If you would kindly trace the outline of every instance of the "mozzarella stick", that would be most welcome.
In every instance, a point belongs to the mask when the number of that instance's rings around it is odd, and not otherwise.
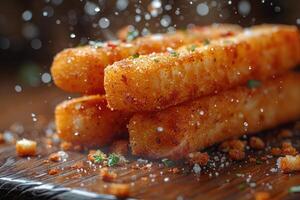
[[[65,101],[57,106],[55,112],[55,118],[57,130],[60,138],[66,141],[74,144],[78,144],[90,147],[91,146],[103,146],[110,143],[114,139],[127,133],[126,125],[127,125],[129,118],[131,114],[116,111],[112,111],[107,108],[107,103],[104,96],[96,95],[91,96],[87,96]]]
[[[274,127],[280,124],[295,120],[300,117],[300,74],[290,74],[271,80],[266,81],[259,86],[256,81],[256,88],[249,88],[249,86],[241,86],[220,93],[216,95],[208,96],[163,110],[158,112],[135,114],[131,119],[128,126],[131,147],[134,155],[145,156],[153,158],[160,158],[167,157],[173,159],[179,159],[185,157],[188,153],[208,147],[227,139],[239,137],[245,134],[253,133]],[[250,83],[251,87],[255,84]]]
[[[168,53],[159,53],[142,56],[138,58],[130,58],[117,62],[109,66],[105,70],[105,77],[104,84],[109,107],[116,110],[131,111],[149,111],[160,110],[193,99],[218,92],[245,83],[247,80],[254,79],[264,80],[274,75],[280,74],[288,69],[292,68],[300,62],[300,37],[297,28],[293,26],[275,25],[261,25],[244,31],[236,36],[209,41],[199,44],[184,46],[176,51],[172,50]]]
[[[94,42],[87,46],[66,49],[56,55],[52,64],[51,71],[55,84],[62,89],[71,92],[77,92],[87,94],[93,94],[104,93],[103,78],[104,80],[104,68],[108,65],[112,64],[115,62],[131,56],[135,57],[141,54],[148,54],[154,52],[164,52],[168,47],[173,48],[177,48],[183,45],[207,39],[229,36],[241,31],[241,27],[234,25],[213,25],[199,28],[200,27],[185,31],[179,31],[175,33],[161,34],[157,34],[138,38],[133,41],[128,43],[122,42],[112,42],[100,43]]]

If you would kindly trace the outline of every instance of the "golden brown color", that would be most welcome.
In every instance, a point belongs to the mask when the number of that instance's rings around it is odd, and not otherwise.
[[[247,82],[247,80],[254,79],[264,80],[272,75],[279,74],[293,67],[299,63],[300,59],[300,37],[297,28],[293,26],[275,25],[262,25],[246,30],[242,33],[232,37],[202,43],[197,46],[193,45],[183,46],[177,51],[172,51],[169,53],[164,53],[152,54],[133,59],[133,58],[124,59],[109,66],[105,69],[105,78],[104,82],[107,100],[109,107],[116,110],[133,111],[150,111],[163,109],[176,104],[205,95],[212,94]]]
[[[177,48],[185,44],[189,44],[198,41],[202,41],[207,38],[209,39],[229,36],[241,31],[240,26],[224,24],[226,25],[214,25],[194,28],[186,31],[179,31],[175,33],[163,34],[156,34],[138,38],[129,43],[113,43],[115,42],[98,43],[88,46],[66,49],[56,55],[52,64],[51,71],[55,84],[62,89],[67,91],[88,94],[104,93],[103,81],[104,77],[104,68],[108,65],[133,55],[144,54],[148,54],[154,52],[161,52],[166,51],[167,47],[173,48]]]
[[[169,157],[173,159],[179,159],[191,152],[201,149],[230,138],[238,137],[244,134],[254,133],[266,129],[270,128],[289,121],[294,120],[300,116],[300,74],[289,74],[274,80],[266,81],[263,85],[258,88],[250,89],[245,86],[222,92],[218,95],[203,97],[197,100],[185,103],[181,105],[172,107],[162,111],[154,113],[135,114],[131,119],[128,126],[129,132],[130,142],[133,154],[147,156],[153,158]]]
[[[126,129],[126,125],[131,114],[116,111],[112,111],[107,108],[107,103],[104,96],[95,95],[93,96],[88,96],[74,99],[66,101],[60,104],[56,108],[55,113],[55,117],[57,129],[60,138],[66,141],[74,144],[78,144],[88,146],[102,146],[107,144],[117,137],[126,135],[127,131]]]

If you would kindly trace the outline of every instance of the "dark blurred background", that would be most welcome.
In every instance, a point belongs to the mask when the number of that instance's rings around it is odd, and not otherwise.
[[[103,0],[0,0],[0,106],[5,114],[13,112],[10,107],[5,106],[13,104],[14,111],[18,111],[18,106],[23,100],[15,101],[23,97],[30,91],[38,92],[48,92],[44,88],[58,92],[52,82],[49,70],[54,55],[62,49],[85,44],[90,40],[101,40],[114,39],[117,30],[127,25],[132,25],[138,29],[140,35],[148,34],[152,32],[161,32],[172,31],[178,28],[182,29],[192,25],[204,25],[214,23],[235,23],[245,26],[264,23],[278,23],[300,25],[300,0],[294,0],[214,0],[210,1],[198,0]],[[29,99],[27,103],[32,110],[34,102]],[[32,115],[33,111],[28,110],[28,116]],[[57,101],[49,106],[52,108]],[[48,99],[40,99],[44,101],[51,101]],[[43,88],[38,90],[33,88]],[[18,116],[14,113],[13,117]]]

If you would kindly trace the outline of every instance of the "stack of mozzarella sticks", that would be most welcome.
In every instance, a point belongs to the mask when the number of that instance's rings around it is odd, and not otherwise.
[[[66,91],[80,93],[85,96],[66,101],[57,106],[55,114],[57,130],[62,139],[71,143],[89,146],[103,146],[129,134],[130,146],[133,154],[153,158],[167,157],[173,159],[179,159],[185,157],[188,153],[202,149],[225,140],[271,128],[287,122],[300,118],[300,74],[292,70],[300,63],[300,37],[297,27],[282,25],[260,25],[245,29],[235,25],[222,24],[192,28],[185,31],[178,31],[174,33],[156,34],[137,38],[130,42],[123,41],[99,43],[93,42],[88,46],[67,49],[59,53],[55,58],[51,69],[53,78],[57,86]]]

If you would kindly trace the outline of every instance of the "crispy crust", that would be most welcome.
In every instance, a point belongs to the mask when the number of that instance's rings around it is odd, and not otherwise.
[[[300,74],[289,74],[274,80],[265,81],[259,88],[251,89],[245,86],[239,87],[211,96],[203,97],[197,100],[185,103],[181,105],[172,107],[159,112],[135,114],[131,119],[128,126],[129,132],[130,142],[133,154],[141,156],[147,156],[153,158],[169,157],[173,159],[179,159],[185,156],[189,153],[209,146],[227,139],[241,136],[245,134],[253,133],[276,126],[279,124],[294,120],[300,117],[300,91],[299,87],[300,83]]]
[[[106,66],[115,62],[136,54],[148,54],[154,52],[161,52],[166,51],[167,47],[177,48],[183,45],[203,40],[207,38],[212,38],[225,37],[241,31],[240,26],[224,24],[226,25],[216,25],[194,28],[187,31],[179,31],[175,33],[150,35],[150,36],[141,37],[129,43],[122,42],[116,45],[111,42],[103,43],[102,47],[95,48],[95,46],[88,46],[66,49],[56,55],[52,64],[51,71],[55,84],[62,89],[67,91],[88,94],[104,93],[103,81],[104,69]]]
[[[107,108],[107,103],[104,96],[96,95],[92,96],[87,96],[74,99],[66,101],[60,104],[56,108],[55,113],[55,117],[57,129],[60,138],[70,143],[84,145],[89,147],[94,146],[102,146],[112,142],[112,140],[118,137],[127,133],[126,125],[131,115],[126,113],[116,111],[112,111]]]
[[[292,26],[276,25],[261,25],[244,31],[236,36],[211,41],[209,45],[198,44],[198,47],[184,46],[175,52],[169,53],[160,53],[142,56],[134,59],[130,58],[117,62],[109,66],[105,70],[105,77],[104,84],[108,103],[110,108],[117,110],[130,111],[148,111],[159,110],[193,99],[237,86],[245,83],[251,79],[255,79],[264,80],[274,75],[279,74],[297,65],[300,61],[300,40],[299,33],[296,27]]]

